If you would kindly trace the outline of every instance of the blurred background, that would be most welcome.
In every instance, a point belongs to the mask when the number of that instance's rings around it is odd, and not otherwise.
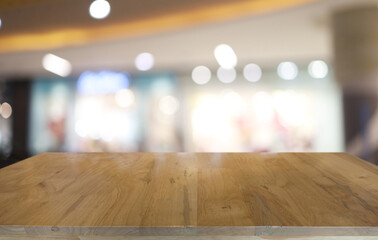
[[[130,151],[223,152],[348,152],[378,165],[378,0],[152,0],[0,0],[0,167],[6,166],[32,155],[48,151],[90,152],[95,151],[126,152]]]

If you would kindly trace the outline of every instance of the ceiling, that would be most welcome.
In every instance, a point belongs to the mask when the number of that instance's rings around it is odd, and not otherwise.
[[[110,17],[100,21],[89,18],[88,10],[91,0],[31,0],[15,1],[0,1],[0,16],[3,21],[3,26],[0,31],[0,75],[4,77],[32,75],[49,75],[41,66],[42,57],[49,51],[72,62],[74,75],[86,70],[100,70],[104,69],[135,72],[134,59],[138,53],[148,51],[155,56],[156,64],[153,71],[173,71],[189,73],[194,66],[202,64],[215,68],[216,62],[213,56],[213,48],[220,43],[227,43],[233,47],[238,57],[240,66],[248,62],[254,62],[268,66],[284,60],[303,62],[313,59],[332,60],[332,39],[331,16],[334,11],[357,4],[376,4],[376,0],[323,0],[315,1],[307,0],[279,1],[275,0],[253,1],[207,0],[203,6],[203,0],[179,0],[139,1],[111,0],[112,11]],[[50,36],[54,36],[59,44],[55,44]],[[276,2],[290,3],[281,5]],[[33,43],[28,45],[27,41]]]
[[[183,0],[179,1],[171,0],[157,0],[153,1],[143,0],[138,1],[122,0],[110,0],[112,9],[110,16],[105,19],[99,20],[93,19],[89,16],[88,7],[93,0],[53,0],[49,2],[33,0],[22,0],[19,5],[14,5],[19,1],[12,2],[7,12],[6,4],[0,15],[5,23],[0,34],[0,52],[10,52],[47,49],[81,45],[112,40],[125,39],[138,36],[149,35],[192,26],[201,25],[212,22],[222,21],[274,11],[285,9],[317,0],[210,0]],[[21,2],[25,2],[25,6],[21,7]]]

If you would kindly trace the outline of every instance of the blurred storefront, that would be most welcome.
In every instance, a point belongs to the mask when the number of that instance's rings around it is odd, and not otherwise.
[[[260,78],[257,82],[249,82],[243,74],[243,70],[238,71],[236,78],[229,83],[220,82],[215,75],[205,84],[198,85],[190,75],[158,74],[130,75],[126,73],[105,71],[95,72],[85,72],[75,79],[36,79],[31,82],[29,131],[28,148],[30,155],[48,151],[73,151],[77,152],[100,151],[122,152],[127,151],[165,151],[238,152],[252,151],[256,152],[299,151],[344,151],[341,93],[332,76],[332,71],[322,78],[314,78],[308,71],[308,65],[300,65],[297,75],[294,80],[285,80],[279,77],[275,68],[263,68]]]

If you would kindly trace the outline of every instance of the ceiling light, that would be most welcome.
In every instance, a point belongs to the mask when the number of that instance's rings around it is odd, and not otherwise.
[[[62,58],[52,54],[46,54],[43,58],[42,62],[43,68],[44,66],[45,70],[49,71],[62,77],[66,77],[67,76],[71,73],[72,67],[69,61],[66,60]]]
[[[195,83],[201,85],[205,84],[210,81],[211,77],[211,71],[205,66],[198,66],[194,68],[192,72],[192,78]]]
[[[256,64],[251,63],[251,64],[246,65],[243,70],[243,74],[246,79],[251,82],[256,82],[260,80],[262,75],[262,71],[260,67]]]
[[[280,77],[285,80],[292,80],[296,78],[298,74],[298,68],[296,64],[292,62],[284,62],[280,63],[277,69],[277,72]]]
[[[217,72],[217,76],[220,81],[224,83],[229,83],[233,82],[236,78],[236,73],[235,69],[231,68],[232,69],[228,69],[220,67]]]
[[[328,72],[328,68],[327,64],[324,61],[318,60],[314,61],[313,61],[309,64],[308,69],[309,74],[314,78],[319,79],[325,78],[327,76]]]
[[[237,57],[234,51],[229,45],[225,44],[221,44],[217,46],[214,51],[214,55],[217,61],[221,67],[226,69],[230,69],[235,67],[237,63]]]
[[[143,71],[147,71],[149,70],[153,67],[154,63],[154,58],[152,54],[150,53],[145,52],[138,55],[135,60],[135,65],[138,70]]]
[[[89,12],[92,17],[96,19],[102,19],[106,18],[109,14],[111,9],[109,2],[105,0],[96,0],[92,2],[89,9]]]

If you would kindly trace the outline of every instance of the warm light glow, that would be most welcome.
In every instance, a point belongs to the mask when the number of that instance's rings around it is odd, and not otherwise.
[[[178,110],[179,108],[179,103],[177,99],[175,97],[171,96],[166,96],[162,98],[161,98],[159,102],[159,108],[164,114],[171,115],[175,114]]]
[[[209,82],[211,78],[211,71],[205,66],[198,66],[194,68],[192,72],[192,78],[195,83],[201,85],[205,84]]]
[[[124,115],[117,113],[112,113],[107,116],[102,118],[99,124],[100,124],[100,128],[99,133],[101,139],[105,141],[111,141],[115,138],[122,136],[122,131],[130,133],[132,131],[130,128],[130,120]],[[121,132],[120,130],[121,128],[122,130]]]
[[[292,80],[296,78],[298,74],[298,69],[296,64],[292,62],[284,62],[280,63],[277,70],[278,74],[282,79],[287,80]]]
[[[225,44],[221,44],[217,46],[214,51],[214,55],[218,63],[221,67],[226,69],[230,69],[234,68],[237,64],[237,57],[234,51],[229,45]]]
[[[327,64],[324,61],[318,60],[311,62],[308,67],[308,71],[311,77],[318,79],[321,79],[326,77],[328,73],[328,68]]]
[[[115,98],[116,103],[121,107],[125,108],[129,107],[134,103],[135,97],[133,92],[129,89],[121,89],[116,93]]]
[[[252,99],[252,103],[253,109],[255,112],[256,120],[261,124],[270,124],[273,122],[274,118],[274,112],[272,98],[267,92],[261,91],[255,94]]]
[[[223,111],[227,114],[235,115],[239,115],[243,113],[246,109],[246,105],[240,94],[232,90],[226,90],[222,92],[220,102]]]
[[[274,106],[278,114],[278,119],[281,124],[285,126],[299,126],[305,122],[306,108],[305,99],[298,94],[292,90],[288,90],[286,91],[278,91],[274,93],[273,98]]]
[[[109,2],[105,0],[96,0],[92,2],[89,9],[89,12],[92,17],[96,19],[101,19],[105,18],[109,15],[111,8]]]
[[[12,114],[12,107],[6,102],[4,102],[1,106],[1,115],[4,119],[8,119]]]
[[[71,73],[72,69],[70,62],[62,58],[52,54],[47,54],[43,57],[42,64],[45,70],[49,71],[62,77],[66,77]]]
[[[80,120],[75,123],[75,131],[78,136],[82,137],[86,137],[87,133],[87,130],[85,122],[81,120]]]
[[[126,140],[129,136],[132,137],[136,128],[132,126],[133,122],[131,115],[130,116],[131,111],[125,109],[121,110],[116,106],[115,98],[113,103],[113,94],[108,94],[104,96],[97,96],[99,95],[91,96],[90,95],[84,96],[79,96],[76,106],[75,113],[75,120],[74,129],[77,135],[81,137],[84,141],[91,139],[110,142],[113,141],[117,142]],[[121,94],[124,91],[120,91]]]
[[[138,55],[135,60],[135,65],[138,70],[143,71],[147,71],[149,70],[153,67],[154,63],[154,58],[152,54],[150,53],[145,52]]]
[[[204,94],[197,98],[192,114],[192,135],[198,151],[236,151],[238,148],[240,138],[238,137],[239,129],[237,130],[233,128],[233,124],[237,124],[239,126],[242,124],[247,108],[246,104],[240,94],[231,89],[225,89],[216,95]]]
[[[243,74],[246,79],[251,82],[256,82],[260,80],[262,75],[262,71],[260,67],[256,64],[251,63],[251,64],[246,65],[243,70]]]
[[[104,108],[104,104],[100,100],[92,98],[93,99],[87,99],[83,101],[78,105],[77,110],[80,115],[78,119],[75,124],[75,132],[81,137],[96,139],[100,139],[100,132],[103,127],[103,118],[108,116],[102,113]]]
[[[222,117],[223,110],[222,112],[222,106],[218,103],[218,99],[215,97],[210,95],[206,95],[198,99],[197,106],[193,112],[192,117],[193,136],[195,140],[199,140],[205,137],[210,136],[216,136],[217,133],[223,132],[224,126],[224,121],[219,121]],[[223,131],[219,131],[220,128]]]
[[[235,69],[231,68],[232,69],[227,69],[220,67],[217,72],[217,76],[220,81],[224,83],[229,83],[233,82],[236,78],[236,73]]]

